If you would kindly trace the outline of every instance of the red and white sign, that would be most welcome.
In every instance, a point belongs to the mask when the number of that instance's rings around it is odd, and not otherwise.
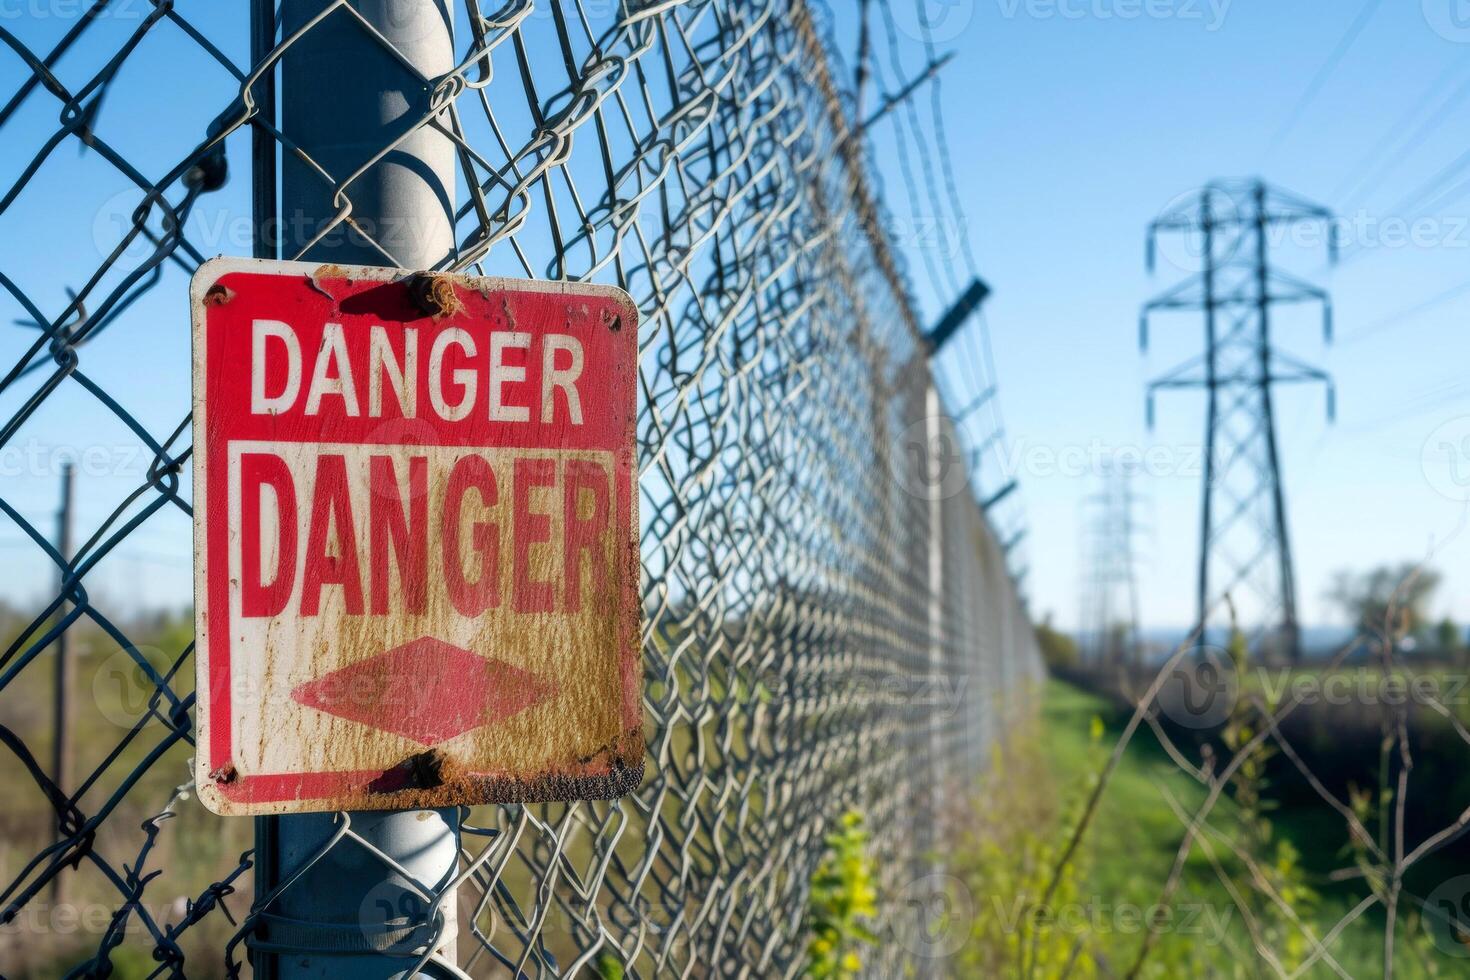
[[[634,789],[642,773],[635,453],[637,311],[625,293],[607,286],[416,274],[399,270],[216,258],[198,270],[191,289],[194,331],[194,485],[198,699],[197,778],[201,799],[218,814],[249,814],[613,797]]]

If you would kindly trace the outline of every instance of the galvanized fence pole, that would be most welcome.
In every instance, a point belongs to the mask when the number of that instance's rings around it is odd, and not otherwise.
[[[924,484],[928,491],[928,677],[923,680],[930,685],[945,676],[945,540],[944,513],[946,502],[942,486],[949,449],[950,433],[937,387],[932,382],[926,385],[925,400],[926,452],[922,460],[928,471],[924,476]],[[931,789],[930,803],[935,819],[942,817],[946,807],[942,722],[940,711],[930,709],[928,717],[928,727]]]
[[[945,678],[946,544],[944,479],[951,448],[948,442],[952,432],[937,388],[931,379],[925,386],[926,451],[922,459],[928,511],[928,629],[928,675],[914,691],[930,691],[941,678]],[[929,794],[929,823],[926,834],[932,855],[927,885],[920,890],[921,897],[931,900],[944,897],[934,893],[935,884],[942,881],[947,868],[944,858],[942,827],[949,805],[946,794],[946,766],[943,721],[937,705],[930,704],[927,717]],[[916,977],[927,978],[938,977],[937,962],[922,956],[917,963]],[[918,926],[926,936],[933,934],[926,905]]]
[[[56,638],[55,653],[53,703],[53,759],[52,774],[56,785],[65,795],[75,791],[72,744],[75,721],[76,664],[70,646],[69,631],[62,631]],[[74,501],[75,473],[73,464],[67,460],[61,467],[61,490],[56,541],[56,550],[63,562],[70,563],[73,557]],[[59,907],[67,901],[67,877],[58,874],[52,881],[51,898],[54,905]],[[59,842],[67,835],[66,819],[58,814],[55,840]],[[68,588],[69,568],[64,565],[60,572],[60,593],[65,594]],[[68,607],[63,604],[57,608],[57,620],[64,619]]]
[[[433,126],[419,125],[431,109],[433,82],[454,68],[451,0],[282,0],[278,38],[291,39],[280,60],[280,130],[301,152],[281,151],[279,225],[256,232],[264,240],[279,238],[281,257],[328,263],[378,265],[422,269],[444,265],[454,249],[455,149],[452,141]],[[445,890],[456,874],[459,852],[459,814],[454,809],[295,815],[264,819],[257,825],[258,887],[285,887],[263,916],[254,959],[258,977],[375,980],[405,976],[417,958],[404,955],[431,942],[435,959],[417,975],[455,976],[456,896]],[[257,214],[269,213],[276,188],[256,183]],[[332,843],[345,820],[351,835]],[[269,10],[271,0],[255,0]]]

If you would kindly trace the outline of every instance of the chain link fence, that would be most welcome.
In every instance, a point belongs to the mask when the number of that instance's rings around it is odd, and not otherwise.
[[[862,813],[878,868],[881,943],[864,957],[875,977],[937,971],[904,896],[941,869],[944,818],[968,792],[993,740],[1042,668],[998,535],[978,505],[960,430],[945,416],[905,269],[888,238],[848,85],[833,76],[826,9],[798,0],[624,0],[620,3],[323,2],[227,11],[226,5],[97,0],[0,19],[0,311],[24,323],[1,337],[0,446],[105,447],[102,476],[76,462],[77,500],[54,535],[34,467],[0,495],[9,586],[5,617],[0,692],[6,839],[0,857],[0,968],[10,975],[231,976],[261,972],[261,933],[306,867],[346,848],[372,856],[387,881],[401,869],[360,833],[360,815],[337,815],[327,846],[259,886],[251,823],[212,817],[191,796],[193,669],[189,628],[91,583],[131,581],[139,541],[187,560],[191,506],[187,275],[211,254],[299,257],[339,236],[394,266],[432,235],[452,230],[453,244],[434,265],[479,274],[610,282],[626,288],[641,308],[639,426],[647,775],[637,794],[612,802],[485,807],[465,811],[457,877],[421,895],[394,931],[320,936],[323,949],[395,953],[395,968],[437,976],[792,976],[806,964],[810,880],[844,812]],[[411,98],[373,145],[319,153],[278,91],[328,30],[370,39],[398,64]],[[414,144],[445,154],[458,176],[439,229],[364,220],[378,177]],[[374,26],[400,14],[455,33],[443,69],[425,72]],[[277,198],[280,180],[315,185],[315,214],[292,215]]]

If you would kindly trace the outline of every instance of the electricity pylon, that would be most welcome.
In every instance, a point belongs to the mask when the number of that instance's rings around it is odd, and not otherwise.
[[[1148,266],[1152,273],[1160,233],[1197,234],[1202,269],[1146,305],[1140,321],[1140,346],[1147,350],[1150,315],[1163,311],[1201,311],[1204,317],[1205,351],[1154,381],[1148,386],[1147,415],[1152,428],[1155,394],[1160,390],[1201,388],[1207,398],[1196,625],[1199,643],[1224,641],[1228,598],[1239,614],[1239,623],[1252,647],[1268,658],[1283,655],[1294,661],[1300,657],[1300,638],[1286,502],[1272,393],[1275,385],[1318,381],[1326,386],[1328,421],[1335,416],[1335,390],[1328,374],[1272,347],[1272,310],[1279,304],[1321,304],[1324,342],[1331,343],[1331,303],[1327,292],[1271,266],[1271,232],[1311,223],[1324,230],[1330,261],[1337,259],[1331,211],[1255,180],[1213,181],[1160,215],[1148,229]]]
[[[1120,463],[1103,468],[1101,490],[1083,500],[1083,553],[1086,570],[1082,585],[1081,636],[1085,661],[1093,665],[1136,664],[1141,657],[1140,612],[1136,572],[1135,541],[1139,526],[1135,508],[1140,499],[1132,489],[1133,467]]]

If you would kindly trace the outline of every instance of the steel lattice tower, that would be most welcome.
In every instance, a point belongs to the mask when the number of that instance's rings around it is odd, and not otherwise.
[[[1089,664],[1136,664],[1142,653],[1139,595],[1136,572],[1135,541],[1139,527],[1135,508],[1140,499],[1133,490],[1134,467],[1121,463],[1105,466],[1101,473],[1102,488],[1083,500],[1082,549],[1086,570],[1082,588],[1081,630],[1084,658]]]
[[[1144,306],[1140,324],[1140,346],[1147,350],[1150,315],[1165,311],[1200,311],[1204,320],[1204,352],[1153,381],[1148,388],[1148,422],[1153,427],[1155,394],[1161,390],[1203,388],[1207,397],[1196,621],[1198,642],[1222,642],[1229,622],[1226,600],[1233,604],[1250,645],[1268,658],[1280,655],[1296,660],[1301,654],[1295,583],[1272,389],[1279,384],[1318,382],[1326,385],[1329,422],[1335,414],[1335,392],[1328,374],[1274,348],[1272,342],[1273,309],[1282,304],[1315,304],[1321,307],[1324,341],[1331,343],[1331,304],[1327,292],[1271,266],[1272,232],[1312,223],[1323,230],[1330,260],[1337,258],[1331,211],[1255,180],[1214,181],[1165,210],[1148,228],[1148,266],[1152,273],[1160,234],[1188,234],[1196,237],[1202,269]]]

